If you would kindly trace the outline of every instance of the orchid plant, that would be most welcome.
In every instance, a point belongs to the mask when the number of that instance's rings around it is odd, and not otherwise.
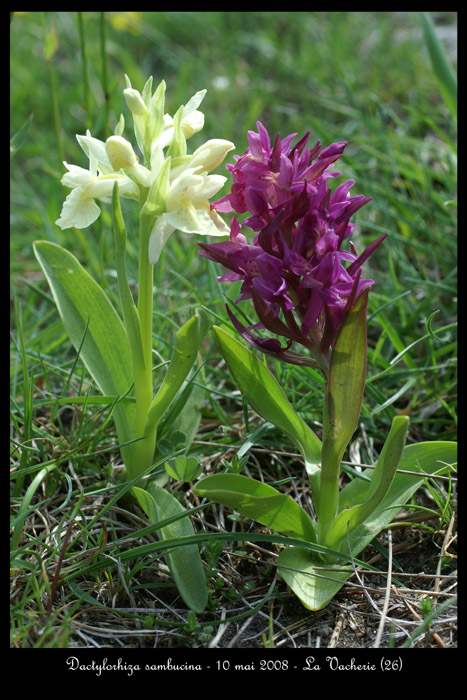
[[[456,443],[440,441],[406,445],[409,417],[396,415],[376,464],[362,471],[340,491],[341,461],[358,424],[364,393],[367,356],[367,303],[373,280],[362,277],[362,265],[387,236],[381,236],[359,254],[350,240],[355,226],[349,219],[371,200],[361,195],[349,195],[355,181],[349,179],[332,191],[328,182],[339,175],[333,164],[342,156],[346,142],[336,143],[322,149],[319,142],[307,149],[309,133],[292,146],[296,134],[271,141],[266,128],[258,121],[258,132],[248,132],[249,149],[227,167],[233,178],[231,192],[211,205],[221,212],[233,212],[229,241],[199,244],[202,255],[222,265],[227,271],[218,281],[241,282],[240,295],[236,301],[251,300],[257,320],[246,326],[227,305],[227,311],[234,328],[252,347],[268,356],[290,364],[318,369],[324,375],[323,430],[322,442],[292,407],[283,390],[264,363],[222,327],[214,327],[220,349],[237,385],[259,415],[286,433],[299,448],[310,483],[314,513],[309,513],[288,495],[267,484],[237,473],[219,473],[202,478],[195,486],[195,492],[291,538],[291,545],[282,550],[276,563],[283,578],[306,607],[314,611],[325,607],[354,571],[355,558],[391,521],[395,513],[408,501],[427,475],[442,474],[456,459]],[[256,234],[250,244],[247,239],[248,228]],[[248,214],[240,224],[238,216]]]
[[[191,154],[187,153],[187,140],[204,127],[204,114],[198,109],[207,90],[199,91],[172,116],[165,112],[165,81],[161,82],[153,93],[151,77],[140,94],[126,77],[125,101],[132,114],[136,143],[142,158],[142,164],[131,143],[123,136],[125,121],[122,115],[113,134],[103,143],[88,132],[76,137],[89,162],[88,169],[66,163],[62,184],[70,189],[56,224],[63,229],[90,227],[101,214],[96,200],[111,199],[117,274],[121,317],[101,287],[70,252],[51,242],[35,241],[35,254],[47,279],[67,333],[101,392],[109,398],[128,480],[132,483],[132,493],[153,523],[169,520],[158,532],[161,539],[193,536],[194,530],[180,503],[164,486],[171,471],[150,479],[146,478],[164,460],[158,446],[163,418],[168,431],[168,412],[176,399],[179,405],[188,400],[191,386],[189,376],[196,362],[199,348],[209,326],[208,316],[200,308],[177,333],[172,354],[163,380],[155,392],[153,374],[153,270],[169,237],[176,229],[184,233],[215,236],[228,234],[229,228],[208,202],[225,183],[227,177],[211,174],[234,146],[229,140],[209,139]],[[195,611],[203,610],[207,601],[206,580],[197,545],[183,545],[165,556],[171,572],[185,603]],[[127,279],[126,258],[127,234],[120,205],[120,196],[134,200],[139,208],[139,251],[138,296],[136,304]],[[195,420],[185,433],[186,449],[197,427]]]

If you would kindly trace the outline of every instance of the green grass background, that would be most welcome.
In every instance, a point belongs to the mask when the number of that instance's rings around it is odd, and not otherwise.
[[[419,16],[413,12],[211,12],[31,12],[15,13],[10,28],[11,193],[10,198],[11,344],[11,425],[14,514],[24,498],[32,477],[50,460],[66,465],[69,451],[79,456],[76,467],[95,475],[108,475],[108,456],[101,448],[115,444],[115,436],[94,388],[88,393],[87,376],[68,340],[32,250],[33,240],[48,239],[71,250],[118,304],[109,204],[102,204],[102,215],[90,229],[61,231],[55,224],[68,191],[62,186],[63,160],[87,168],[87,161],[74,136],[89,130],[104,141],[113,131],[122,112],[126,120],[125,136],[134,142],[131,118],[123,97],[125,72],[139,91],[149,76],[167,83],[166,109],[172,114],[198,90],[206,88],[204,130],[188,141],[190,152],[210,137],[233,140],[238,155],[245,151],[247,133],[260,119],[272,135],[311,132],[310,144],[319,139],[323,146],[345,139],[349,144],[338,167],[343,179],[356,179],[352,192],[374,198],[359,212],[354,242],[359,252],[382,232],[390,234],[365,267],[365,275],[377,280],[370,296],[368,378],[358,439],[363,461],[375,458],[395,414],[402,411],[412,417],[408,441],[457,439],[456,307],[457,297],[456,122],[425,42]],[[235,288],[215,284],[219,268],[197,254],[196,237],[173,234],[155,271],[154,348],[161,361],[167,358],[175,330],[201,304],[216,317],[226,319],[222,292],[235,299]],[[205,413],[230,426],[234,410],[244,417],[243,406],[211,336],[204,348]],[[322,416],[322,379],[312,370],[274,363],[270,364],[299,413],[316,427]],[[456,13],[431,14],[451,65],[455,66]],[[137,247],[137,208],[132,202],[122,201],[127,226],[129,277],[136,281]],[[66,491],[62,507],[72,508],[77,500],[68,473],[49,482],[47,495],[60,486]],[[73,417],[73,430],[66,430],[66,406],[55,399],[80,396],[86,407]],[[273,442],[291,448],[278,432]]]

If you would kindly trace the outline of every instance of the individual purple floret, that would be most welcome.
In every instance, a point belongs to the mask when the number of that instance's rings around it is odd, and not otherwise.
[[[291,143],[297,134],[292,134],[281,140],[278,133],[272,147],[268,133],[261,123],[257,121],[258,133],[248,132],[249,147],[243,156],[235,156],[235,164],[226,166],[234,178],[231,192],[211,205],[219,212],[234,212],[229,241],[211,244],[199,243],[201,255],[220,263],[229,271],[217,281],[242,281],[240,297],[236,300],[252,299],[259,322],[246,327],[227,309],[234,326],[248,342],[263,352],[293,364],[317,366],[327,372],[331,350],[342,321],[364,289],[375,282],[361,276],[361,267],[387,234],[377,238],[359,257],[350,241],[350,251],[341,250],[342,243],[351,235],[354,227],[349,218],[372,199],[361,195],[349,196],[354,180],[348,180],[331,192],[327,180],[340,174],[330,170],[343,153],[346,142],[335,143],[322,150],[318,141],[312,149],[306,148],[309,132],[292,147]],[[288,340],[284,348],[276,338],[265,338],[252,331],[262,328]],[[293,341],[309,349],[311,357],[289,350]],[[258,233],[250,245],[241,230],[245,226]],[[246,213],[247,217],[240,224],[237,215]]]

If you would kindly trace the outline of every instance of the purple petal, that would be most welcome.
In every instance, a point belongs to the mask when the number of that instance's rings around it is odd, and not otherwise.
[[[297,143],[292,149],[289,154],[289,158],[293,159],[296,155],[299,156],[301,155],[304,148],[309,138],[311,132],[309,130]]]
[[[319,156],[319,160],[325,159],[336,156],[337,158],[342,156],[344,150],[347,145],[347,142],[337,142],[327,147],[322,150]]]
[[[341,155],[333,155],[325,159],[319,160],[311,166],[303,176],[308,182],[316,179],[322,175],[326,169],[336,161]]]
[[[285,349],[276,338],[263,338],[253,333],[242,324],[234,315],[227,306],[227,312],[233,325],[242,337],[251,345],[263,353],[269,356],[294,365],[302,366],[317,367],[316,361],[309,357],[289,350],[292,341],[288,341]]]
[[[259,319],[265,328],[276,334],[287,338],[294,341],[300,342],[304,340],[300,333],[286,325],[272,310],[256,292],[253,288],[252,293],[252,297],[255,309]]]
[[[383,235],[371,243],[359,257],[356,261],[351,264],[347,270],[348,274],[352,276],[356,273],[368,258],[380,244],[389,234],[383,234]]]
[[[322,310],[323,306],[323,301],[318,293],[312,293],[309,304],[302,322],[302,333],[307,336],[309,332],[313,325],[317,320]]]

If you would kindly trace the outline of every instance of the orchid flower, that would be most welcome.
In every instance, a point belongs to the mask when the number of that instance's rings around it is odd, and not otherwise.
[[[214,209],[210,207],[209,198],[215,195],[225,183],[226,178],[218,175],[208,175],[204,172],[200,172],[202,166],[185,169],[171,184],[166,194],[166,211],[158,217],[152,230],[149,242],[149,260],[152,265],[158,260],[160,253],[168,238],[176,229],[183,232],[214,236],[224,236],[228,234],[229,228]]]
[[[187,153],[186,140],[204,127],[204,114],[198,110],[207,90],[198,91],[186,104],[181,106],[174,117],[164,112],[165,82],[161,82],[152,95],[152,77],[147,81],[141,93],[132,87],[129,78],[125,75],[127,84],[124,95],[133,117],[136,141],[144,159],[144,164],[140,163],[131,143],[121,135],[120,128],[104,142],[92,137],[89,130],[85,136],[77,136],[78,142],[89,159],[89,170],[64,163],[69,172],[62,178],[62,184],[72,188],[64,204],[57,223],[62,229],[73,227],[84,228],[92,224],[99,216],[101,210],[94,200],[111,197],[114,184],[118,180],[120,195],[140,200],[141,213],[145,215],[146,226],[151,226],[147,252],[150,264],[155,264],[169,236],[177,229],[185,233],[216,236],[229,234],[227,226],[210,204],[209,199],[219,192],[227,178],[208,174],[221,164],[228,152],[234,148],[234,143],[221,139],[209,139],[191,154]]]
[[[258,321],[245,326],[228,306],[227,311],[233,326],[248,343],[264,354],[294,365],[319,368],[324,376],[322,441],[296,411],[265,363],[221,327],[214,327],[221,353],[241,393],[263,419],[288,435],[300,451],[310,483],[313,508],[301,507],[292,497],[263,482],[238,473],[220,472],[204,477],[193,489],[198,496],[217,502],[275,531],[295,539],[278,554],[277,565],[280,574],[308,609],[318,610],[325,607],[355,570],[355,556],[386,527],[402,504],[408,501],[427,475],[440,469],[439,461],[455,460],[455,444],[447,442],[421,443],[404,447],[410,419],[404,415],[396,415],[377,462],[341,490],[341,461],[359,422],[366,378],[368,297],[375,280],[362,277],[362,266],[386,236],[382,235],[359,254],[350,240],[355,225],[349,219],[371,199],[361,195],[349,196],[355,181],[349,179],[332,191],[327,182],[340,174],[331,168],[341,156],[347,143],[339,142],[322,149],[319,142],[307,150],[308,133],[292,146],[296,133],[272,142],[265,127],[258,121],[258,132],[248,132],[249,149],[227,168],[233,176],[232,190],[211,205],[220,212],[233,211],[229,240],[215,243],[199,243],[202,255],[222,265],[227,271],[217,281],[242,283],[236,303],[250,299]],[[400,465],[401,472],[408,468],[412,476],[397,472]],[[306,388],[306,370],[302,384]]]
[[[63,229],[72,227],[85,228],[95,222],[101,211],[95,200],[112,198],[113,229],[120,314],[115,309],[112,301],[69,251],[47,241],[35,242],[35,253],[49,282],[67,332],[103,395],[115,397],[112,413],[128,478],[136,484],[130,491],[153,524],[184,514],[179,501],[163,488],[164,478],[148,482],[147,477],[160,456],[158,449],[159,425],[176,399],[181,404],[190,394],[181,390],[197,358],[198,352],[209,325],[209,316],[200,308],[177,332],[171,357],[160,387],[154,393],[153,360],[153,288],[154,266],[170,235],[177,229],[183,233],[215,236],[228,234],[229,229],[208,201],[224,186],[226,178],[212,173],[234,146],[229,140],[209,139],[192,153],[188,153],[187,140],[204,127],[204,114],[198,109],[207,91],[200,90],[171,116],[165,112],[165,82],[161,81],[153,94],[151,77],[141,93],[132,87],[130,80],[126,78],[125,100],[132,114],[137,149],[123,134],[125,123],[122,115],[114,132],[104,143],[89,133],[76,137],[89,162],[89,169],[66,163],[62,184],[71,188],[56,224]],[[203,610],[207,602],[206,578],[197,545],[187,545],[167,554],[166,559],[176,584],[185,602],[196,612]],[[120,207],[120,195],[136,199],[139,207],[139,259],[137,303],[128,282],[126,267],[127,232]],[[195,533],[189,518],[185,517],[157,530],[161,538],[191,538]],[[198,424],[187,429],[187,450]],[[189,423],[197,420],[198,411],[190,413]],[[132,401],[116,401],[130,393]]]
[[[206,95],[207,90],[201,90],[194,95],[182,109],[181,120],[181,124],[184,135],[187,139],[202,129],[204,125],[204,114],[197,109]],[[161,138],[162,145],[165,146],[171,143],[174,135],[174,120],[169,114],[164,114],[164,131]]]
[[[78,142],[89,158],[89,169],[78,166],[64,163],[68,171],[62,178],[61,182],[64,186],[72,188],[63,205],[59,219],[55,222],[62,230],[73,227],[82,229],[91,225],[100,216],[100,209],[94,200],[96,199],[111,198],[115,182],[119,183],[119,191],[122,196],[138,199],[139,191],[134,182],[123,173],[113,172],[107,157],[104,143],[92,138],[88,129],[86,136],[77,136]]]
[[[267,353],[293,364],[319,366],[326,374],[329,363],[330,352],[343,320],[365,288],[370,287],[374,281],[361,276],[362,264],[386,236],[381,236],[358,257],[353,244],[349,252],[341,249],[343,243],[352,233],[354,226],[350,221],[351,215],[371,200],[361,195],[351,197],[349,193],[354,181],[349,179],[332,193],[327,180],[340,174],[332,169],[334,162],[342,156],[346,143],[340,142],[322,149],[318,141],[312,149],[305,148],[309,132],[292,148],[294,133],[281,140],[278,135],[273,145],[264,126],[258,121],[258,133],[248,133],[249,147],[243,156],[235,156],[236,164],[226,166],[233,176],[232,191],[212,204],[219,211],[234,211],[229,241],[210,244],[200,243],[201,254],[222,264],[229,272],[218,279],[225,281],[242,280],[241,294],[235,303],[251,297],[259,322],[247,328],[227,309],[234,326],[250,344]],[[264,338],[255,332],[260,327],[287,339],[287,344],[284,348],[276,338]],[[289,350],[293,341],[309,350],[308,356]],[[240,231],[248,228],[258,233],[250,244]],[[237,215],[249,212],[249,216],[239,223]]]

